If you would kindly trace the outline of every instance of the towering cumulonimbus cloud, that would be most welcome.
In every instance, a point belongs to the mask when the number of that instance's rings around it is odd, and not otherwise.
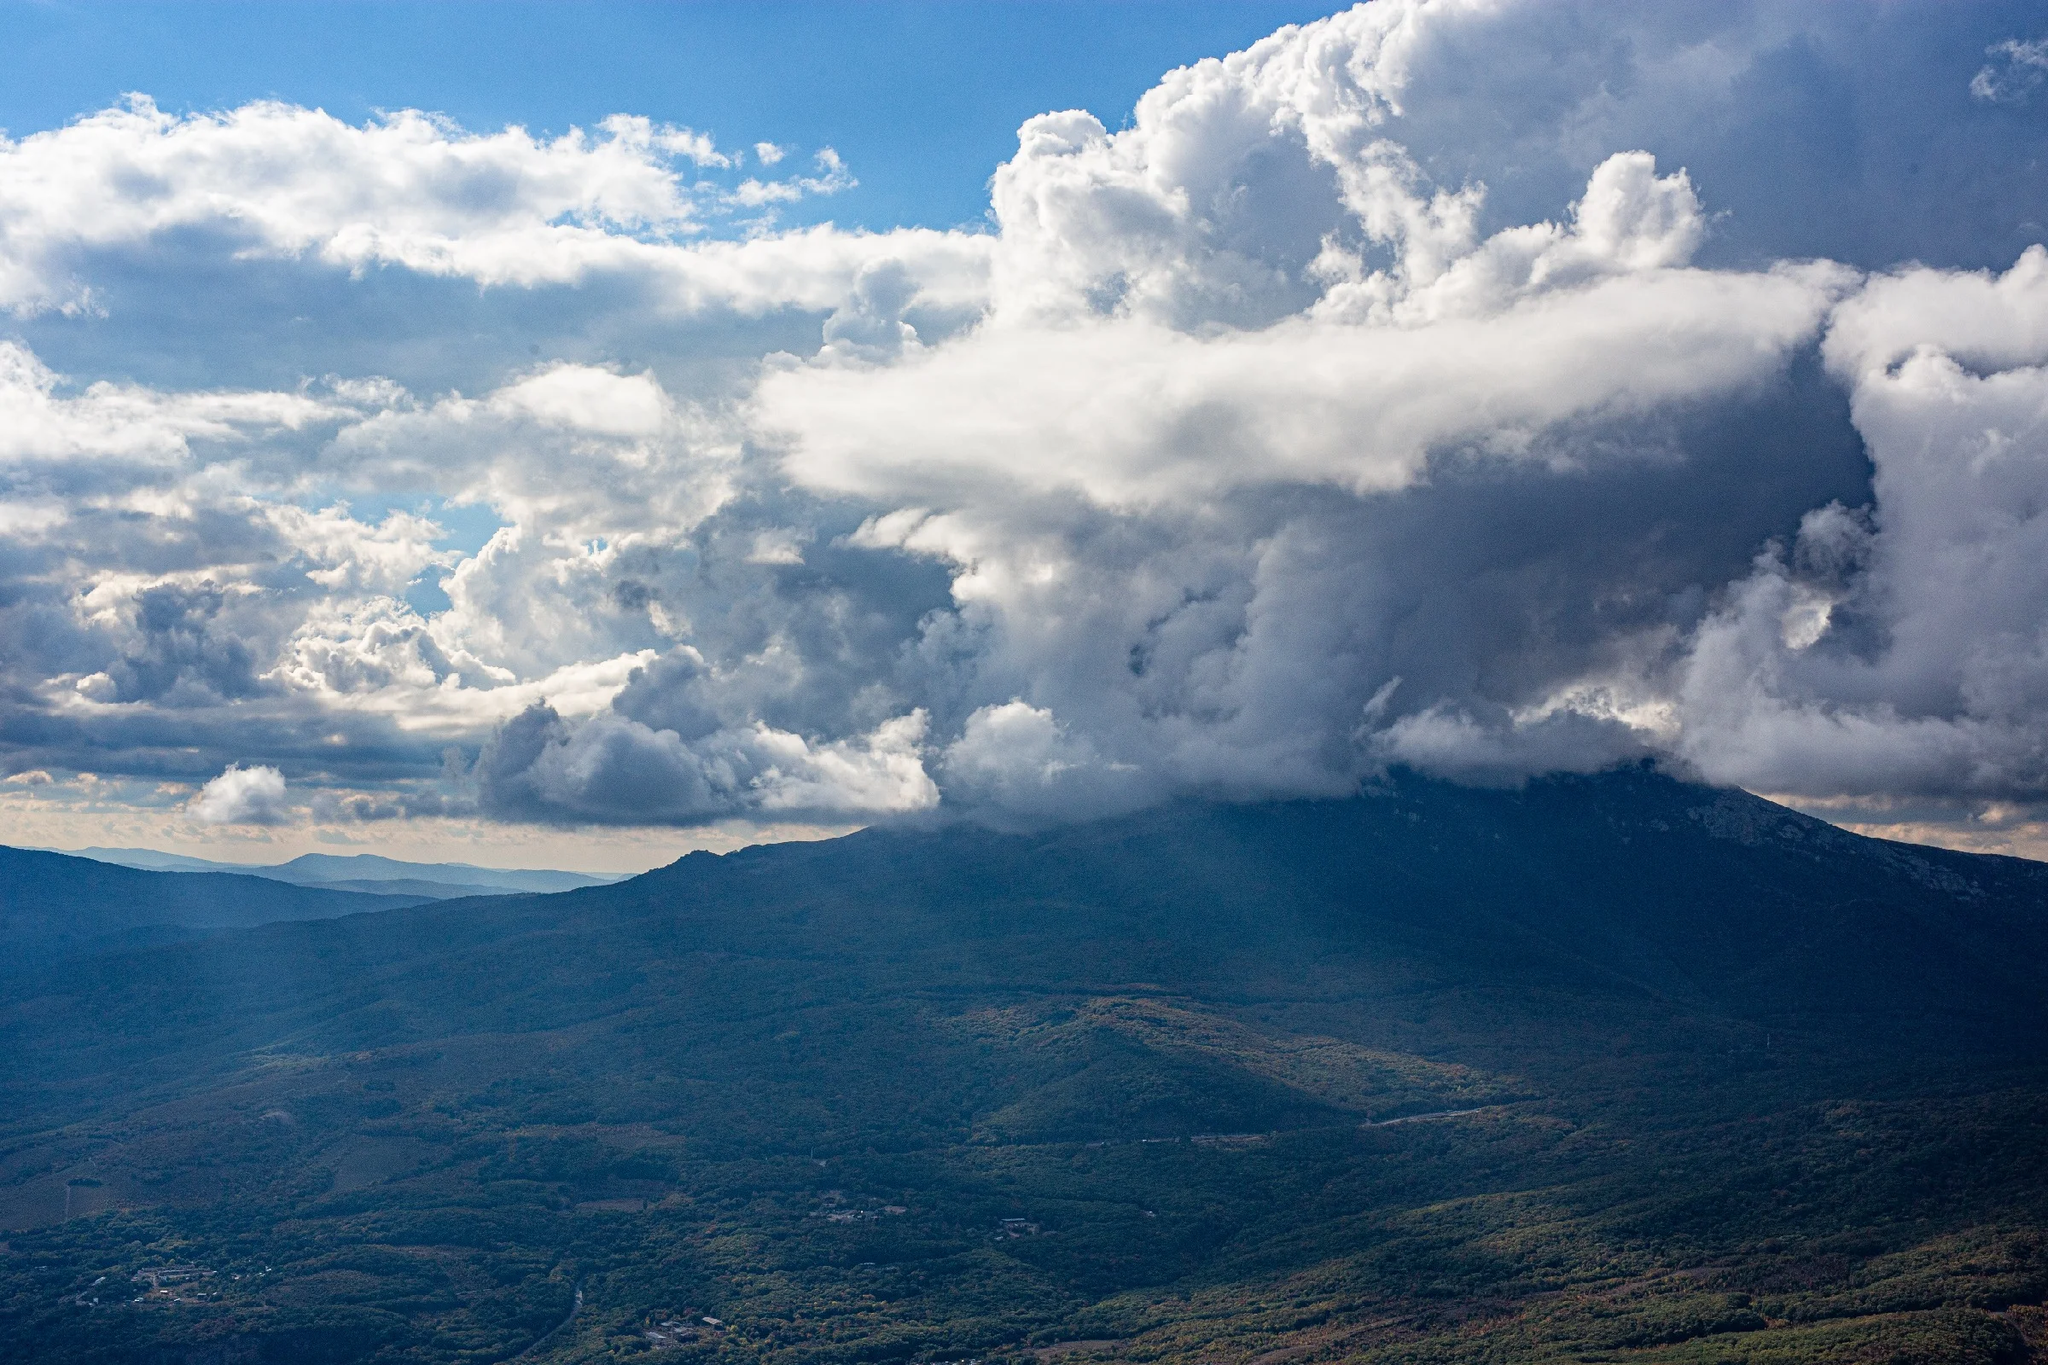
[[[1079,818],[1189,793],[1235,798],[1351,792],[1394,763],[1489,784],[1652,756],[1712,779],[1821,801],[2015,819],[2048,783],[2048,589],[2036,527],[2048,502],[2048,191],[2021,173],[2043,129],[2024,9],[1897,6],[1866,22],[1837,9],[1377,0],[1166,76],[1118,131],[1082,110],[1034,117],[993,179],[987,231],[777,229],[775,206],[854,183],[831,152],[740,151],[633,117],[550,141],[402,114],[360,128],[282,104],[174,118],[141,101],[0,147],[0,296],[16,332],[0,344],[0,744],[15,771],[125,777],[147,801],[215,823],[451,816],[578,825],[901,816],[940,808],[1000,823]],[[1905,87],[1922,101],[1907,125],[1884,94]],[[67,800],[56,777],[6,799]]]

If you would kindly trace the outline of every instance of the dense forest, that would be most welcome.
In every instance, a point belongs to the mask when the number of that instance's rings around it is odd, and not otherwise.
[[[2021,1362],[2048,1337],[2048,867],[1864,840],[1753,798],[1632,771],[1489,792],[1402,778],[1354,801],[1180,806],[1034,834],[906,828],[687,859],[616,887],[436,903],[87,952],[5,977],[0,1025],[0,1359],[115,1363],[609,1361],[1213,1363],[1643,1361]]]

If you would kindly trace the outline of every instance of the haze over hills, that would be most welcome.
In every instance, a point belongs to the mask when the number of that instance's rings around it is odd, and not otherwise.
[[[71,851],[72,855],[135,868],[192,872],[219,872],[255,876],[297,885],[443,899],[466,896],[553,892],[609,884],[621,877],[541,869],[498,869],[463,863],[414,863],[371,854],[339,855],[307,853],[284,863],[271,865],[235,864],[145,849],[89,847]]]
[[[279,921],[317,919],[411,906],[433,898],[407,893],[399,883],[384,884],[380,895],[333,887],[292,885],[261,877],[214,872],[147,871],[82,857],[0,846],[0,972],[42,967],[51,960]]]
[[[1756,799],[1632,770],[1483,791],[1404,777],[1353,801],[1178,806],[1026,836],[958,825],[698,855],[618,885],[287,924],[69,963],[4,1002],[0,1187],[9,1235],[0,1341],[49,1361],[619,1359],[648,1352],[701,1361],[1286,1360],[2020,1361],[2040,1337],[2048,1265],[2048,866],[1867,840]],[[174,1263],[205,1279],[205,1297],[132,1278]]]

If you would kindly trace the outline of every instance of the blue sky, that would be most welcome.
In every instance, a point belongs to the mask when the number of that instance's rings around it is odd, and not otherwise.
[[[1396,764],[1480,784],[1635,761],[1776,796],[1860,829],[2002,851],[2048,853],[2048,32],[2037,4],[1377,0],[1330,15],[1267,5],[17,5],[0,7],[0,553],[0,821],[21,843],[157,847],[263,862],[322,847],[475,862],[642,868],[691,847],[949,815],[1004,826],[1096,816],[1170,799],[1345,796]]]
[[[443,113],[476,130],[516,123],[555,133],[625,110],[712,133],[729,142],[837,148],[862,184],[839,200],[791,215],[791,222],[831,218],[849,227],[946,226],[983,220],[988,174],[1014,151],[1018,124],[1047,108],[1087,107],[1115,124],[1166,69],[1246,46],[1284,24],[1321,17],[1327,6],[1254,0],[967,3],[712,3],[603,3],[437,0],[433,3],[28,3],[12,0],[0,9],[0,48],[9,54],[9,77],[0,86],[0,127],[15,135],[57,126],[137,90],[171,111],[223,109],[266,97],[319,107],[354,122],[382,109],[415,108]]]

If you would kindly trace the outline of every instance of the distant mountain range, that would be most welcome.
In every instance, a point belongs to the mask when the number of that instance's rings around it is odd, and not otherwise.
[[[548,893],[609,884],[604,878],[561,871],[491,869],[461,864],[417,864],[371,855],[306,855],[273,867],[250,867],[146,850],[93,848],[73,854],[0,847],[0,978],[10,971],[41,969],[54,960],[186,939],[274,922],[322,919],[462,898]]]
[[[463,863],[413,863],[370,854],[342,855],[306,854],[275,866],[234,864],[144,849],[91,847],[70,851],[76,856],[134,868],[162,871],[213,872],[260,877],[296,885],[384,894],[402,894],[428,899],[448,899],[468,896],[558,892],[608,884],[623,878],[553,870],[494,869]]]
[[[2048,1358],[2048,865],[1869,840],[1751,797],[1630,770],[1487,791],[1399,776],[1356,800],[1170,807],[1027,835],[955,826],[700,854],[620,884],[285,923],[73,957],[0,992],[0,1356],[66,1365],[186,1361],[679,1360],[704,1365],[1038,1365],[1607,1361],[2005,1365]],[[77,872],[40,863],[7,892],[25,902]]]
[[[406,907],[441,898],[404,893],[401,883],[380,883],[380,895],[327,886],[302,886],[256,876],[206,871],[152,871],[61,853],[0,847],[0,978],[10,972],[42,968],[56,960],[197,937],[214,932],[281,921],[309,920]]]

